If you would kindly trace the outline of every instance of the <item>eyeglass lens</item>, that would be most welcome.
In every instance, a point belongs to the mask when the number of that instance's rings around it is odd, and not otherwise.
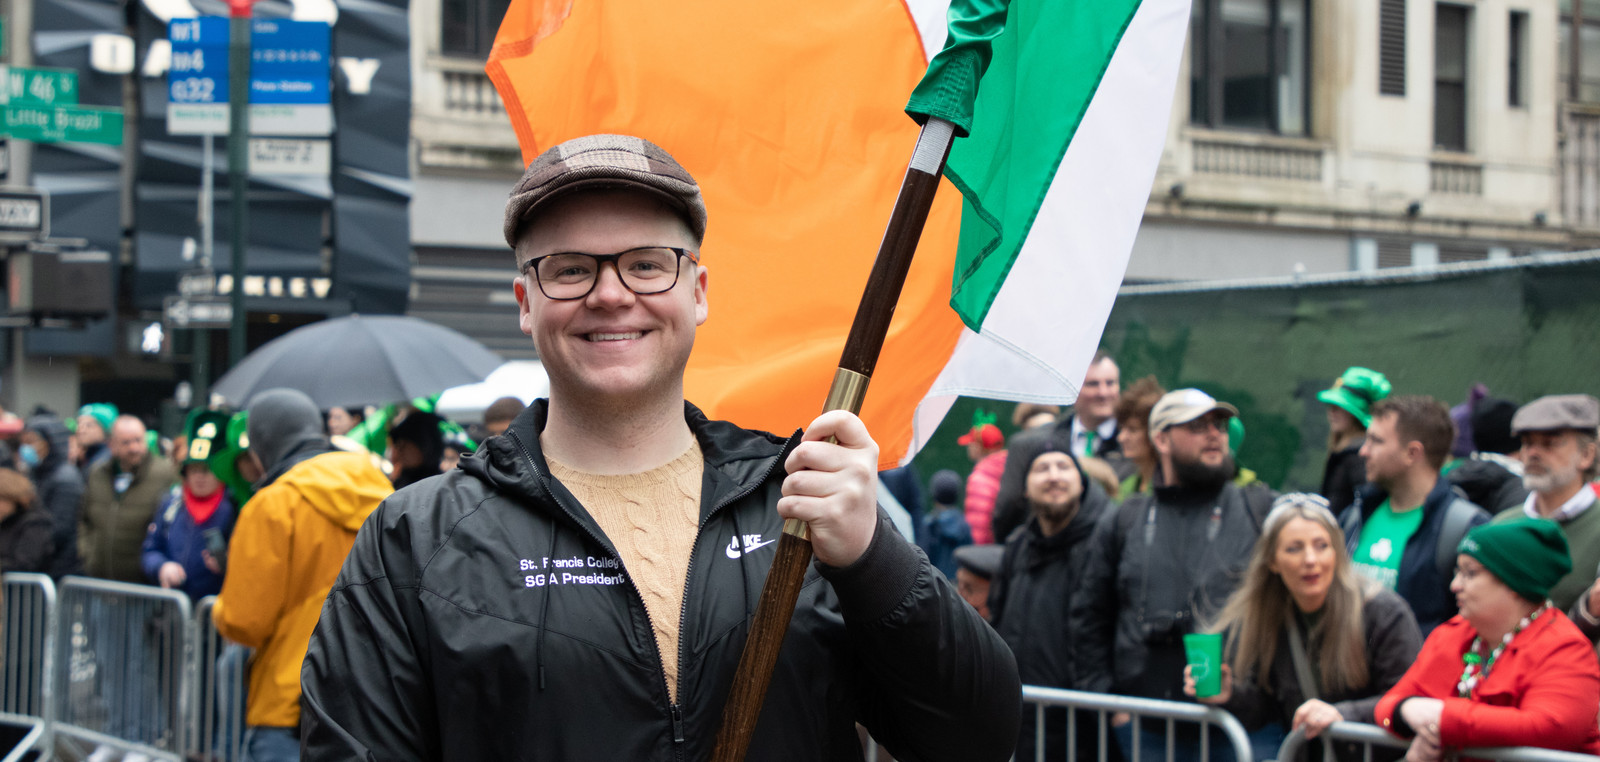
[[[679,251],[669,248],[651,247],[631,250],[613,255],[595,255],[579,253],[563,253],[541,257],[534,262],[534,269],[540,287],[547,297],[558,300],[582,298],[592,290],[603,262],[613,261],[623,285],[636,294],[645,295],[661,293],[674,288],[677,279]]]

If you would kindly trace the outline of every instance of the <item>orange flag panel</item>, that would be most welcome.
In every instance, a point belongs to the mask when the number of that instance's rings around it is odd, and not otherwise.
[[[611,0],[513,0],[487,68],[507,105],[526,160],[563,140],[599,132],[633,133],[662,145],[696,176],[704,191],[710,219],[701,257],[709,272],[710,319],[700,328],[686,378],[686,397],[715,417],[782,434],[803,426],[819,414],[918,131],[901,109],[927,65],[914,24],[898,0],[821,0],[805,3]],[[962,326],[947,305],[960,213],[960,196],[946,183],[935,203],[862,414],[883,451],[882,466],[893,466],[910,444],[912,412],[950,356]]]

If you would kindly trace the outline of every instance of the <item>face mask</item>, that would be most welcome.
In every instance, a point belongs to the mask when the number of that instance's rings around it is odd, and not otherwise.
[[[40,459],[36,450],[30,445],[22,445],[19,449],[19,455],[22,461],[27,465],[31,467],[38,465]]]

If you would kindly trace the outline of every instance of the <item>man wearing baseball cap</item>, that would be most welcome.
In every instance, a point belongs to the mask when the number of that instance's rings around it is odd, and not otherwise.
[[[890,523],[876,501],[877,447],[860,419],[843,411],[827,413],[787,439],[708,419],[683,397],[683,377],[697,327],[708,318],[707,210],[694,178],[662,148],[637,137],[598,134],[554,146],[531,163],[507,204],[504,234],[516,257],[520,328],[532,338],[551,380],[549,398],[537,400],[456,470],[398,491],[366,522],[326,605],[304,665],[304,750],[308,759],[705,759],[711,751],[730,685],[786,517],[808,521],[816,563],[795,610],[746,759],[827,759],[859,755],[858,721],[899,758],[1007,759],[1020,719],[1020,686],[1014,661],[1001,640]]]
[[[1600,455],[1596,437],[1600,435],[1600,400],[1585,394],[1566,394],[1540,397],[1518,409],[1512,418],[1511,431],[1520,441],[1524,484],[1530,492],[1524,504],[1496,515],[1496,523],[1520,517],[1546,518],[1556,522],[1566,537],[1571,551],[1572,568],[1548,592],[1553,604],[1570,613],[1573,621],[1593,639],[1600,631],[1600,585],[1595,585],[1596,570],[1600,563],[1600,510],[1594,510],[1597,494],[1588,486],[1600,476]]]
[[[1090,542],[1079,594],[1072,600],[1071,629],[1080,637],[1075,651],[1078,689],[1183,702],[1184,634],[1199,631],[1233,592],[1276,494],[1260,483],[1241,488],[1232,482],[1236,469],[1229,447],[1228,421],[1239,414],[1236,408],[1192,387],[1164,394],[1151,411],[1148,431],[1159,461],[1154,494],[1133,496],[1108,520],[1100,522]],[[1134,733],[1142,733],[1141,748],[1163,748],[1164,724],[1157,722],[1140,729],[1125,721],[1116,728],[1125,753],[1130,753]],[[1198,758],[1198,732],[1178,736],[1181,758]],[[1226,747],[1215,735],[1211,749]]]

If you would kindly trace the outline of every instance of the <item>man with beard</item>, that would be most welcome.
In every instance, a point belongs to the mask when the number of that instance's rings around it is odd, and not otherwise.
[[[1558,608],[1571,611],[1571,620],[1593,637],[1600,632],[1600,585],[1589,596],[1583,594],[1595,580],[1596,568],[1600,563],[1600,511],[1592,510],[1597,495],[1587,484],[1600,476],[1600,456],[1597,452],[1597,433],[1600,429],[1600,401],[1588,394],[1551,395],[1534,400],[1518,410],[1512,419],[1511,432],[1520,439],[1524,473],[1522,481],[1530,493],[1523,505],[1499,513],[1494,520],[1498,522],[1525,516],[1555,521],[1565,533],[1572,555],[1572,571],[1551,587],[1548,597]]]
[[[1012,439],[1012,447],[1033,446],[1046,434],[1069,438],[1071,450],[1076,457],[1098,457],[1111,465],[1119,480],[1128,478],[1138,467],[1122,456],[1116,411],[1121,395],[1119,367],[1106,351],[1099,350],[1091,361],[1074,406],[1065,411],[1053,426],[1025,430]],[[1002,473],[993,505],[992,534],[995,542],[1002,542],[1031,516],[1024,494],[1025,482],[1023,464],[1007,463]],[[1032,443],[1018,437],[1032,437]]]
[[[1372,418],[1360,454],[1365,459],[1368,483],[1358,490],[1354,501],[1339,517],[1355,570],[1397,592],[1411,607],[1424,636],[1458,612],[1455,597],[1450,588],[1457,546],[1470,528],[1489,521],[1485,511],[1454,493],[1448,480],[1440,478],[1440,469],[1449,455],[1455,428],[1445,404],[1426,396],[1400,396],[1383,399],[1372,407]]]
[[[1239,580],[1275,495],[1260,483],[1242,488],[1232,483],[1236,468],[1229,451],[1228,420],[1239,413],[1233,407],[1191,387],[1164,394],[1151,411],[1149,428],[1159,464],[1154,493],[1134,497],[1100,520],[1089,542],[1080,593],[1071,601],[1070,627],[1077,639],[1075,654],[1078,689],[1183,702],[1184,634],[1197,631],[1221,608]],[[1198,729],[1180,730],[1175,737],[1175,760],[1199,759]],[[1165,721],[1148,719],[1140,732],[1142,749],[1164,749]],[[1121,714],[1113,722],[1125,755],[1131,754],[1134,726]],[[1217,734],[1211,739],[1212,759],[1225,761],[1227,744]]]
[[[1110,498],[1096,481],[1086,477],[1066,438],[1057,434],[1033,442],[1027,451],[1014,448],[1010,456],[1025,464],[1026,496],[1031,510],[1030,520],[1007,540],[1000,567],[992,582],[988,599],[991,623],[1014,653],[1023,684],[1069,689],[1079,688],[1071,653],[1078,640],[1069,620],[1070,603],[1081,586],[1086,558],[1082,550],[1101,517],[1112,509]],[[1046,759],[1065,757],[1066,712],[1052,711],[1046,714]],[[1099,742],[1094,712],[1080,712],[1075,742],[1081,759],[1095,759]],[[1025,711],[1015,758],[1027,761],[1035,758],[1035,716]]]

